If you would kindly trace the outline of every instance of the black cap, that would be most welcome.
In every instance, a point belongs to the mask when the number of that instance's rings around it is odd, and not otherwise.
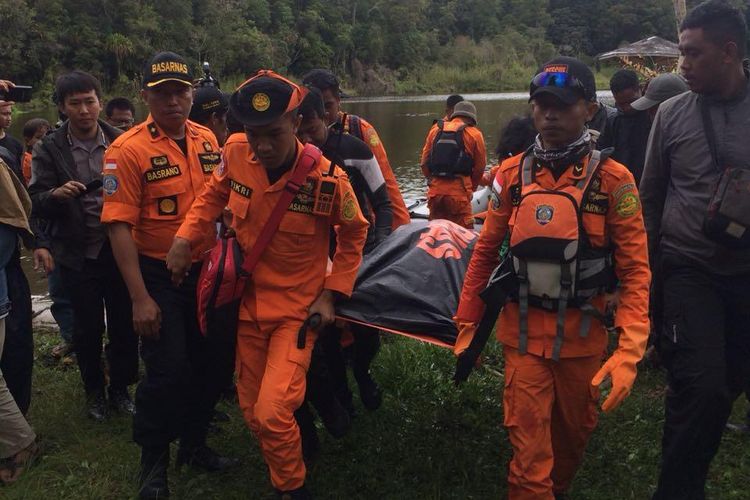
[[[596,101],[596,86],[594,74],[586,64],[575,58],[562,56],[553,59],[542,65],[532,81],[530,87],[530,101],[538,95],[546,93],[554,95],[567,104],[573,104],[583,97],[587,101]]]
[[[270,70],[261,70],[256,75],[245,82],[232,95],[230,99],[230,108],[234,117],[245,126],[262,126],[270,124],[286,113],[299,107],[304,97],[304,93],[299,86]]]
[[[302,81],[303,85],[316,88],[322,91],[332,88],[340,91],[340,83],[336,76],[330,71],[326,69],[313,69],[304,75]]]
[[[228,95],[224,93],[218,88],[214,86],[201,86],[196,89],[190,114],[189,119],[193,121],[202,121],[207,118],[213,113],[225,113],[229,108],[229,100]]]
[[[151,59],[144,69],[144,73],[142,87],[145,89],[154,87],[166,81],[176,81],[188,85],[192,85],[193,80],[189,66],[184,58],[172,52],[159,52]]]

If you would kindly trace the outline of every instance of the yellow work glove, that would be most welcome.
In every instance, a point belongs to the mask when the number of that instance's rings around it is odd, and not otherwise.
[[[598,387],[609,378],[611,382],[611,391],[601,406],[604,412],[610,412],[619,406],[630,393],[637,374],[637,364],[643,356],[648,336],[648,325],[639,325],[621,330],[619,342],[619,346],[608,360],[603,365],[592,379],[591,384]]]

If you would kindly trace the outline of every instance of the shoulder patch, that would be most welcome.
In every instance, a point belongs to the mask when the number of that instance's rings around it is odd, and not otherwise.
[[[347,192],[344,199],[341,210],[341,218],[346,221],[352,221],[356,217],[357,213],[357,205],[355,200],[351,193]]]
[[[117,176],[113,174],[104,175],[102,179],[104,192],[108,195],[113,195],[117,190],[119,186],[119,182]]]
[[[213,152],[213,147],[212,145],[209,141],[205,141],[203,144],[204,150],[207,152]]]
[[[368,136],[367,140],[368,144],[372,147],[378,147],[381,143],[381,142],[377,133],[374,129],[370,129],[368,133]]]
[[[147,125],[147,128],[151,136],[151,137],[155,139],[159,137],[159,132],[155,124],[152,122]]]
[[[623,194],[621,196],[618,200],[615,209],[617,214],[624,218],[633,216],[640,211],[640,200],[635,192],[630,191]]]

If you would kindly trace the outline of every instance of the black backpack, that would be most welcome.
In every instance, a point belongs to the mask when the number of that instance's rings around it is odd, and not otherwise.
[[[448,131],[444,130],[444,120],[438,120],[436,124],[439,130],[432,144],[427,164],[427,168],[432,176],[441,177],[454,177],[458,175],[471,175],[474,161],[466,151],[464,146],[463,133],[465,128],[473,125],[467,124],[462,124],[456,131]]]

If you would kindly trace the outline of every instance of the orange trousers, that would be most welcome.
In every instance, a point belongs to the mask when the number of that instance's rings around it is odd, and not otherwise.
[[[306,389],[306,377],[316,336],[314,332],[308,330],[305,349],[297,349],[297,333],[303,321],[293,321],[269,325],[260,324],[250,321],[239,321],[237,344],[237,388],[239,404],[246,422],[259,441],[264,458],[269,468],[272,484],[277,490],[288,491],[301,487],[305,481],[306,469],[303,460],[300,433],[293,414],[302,404]]]
[[[587,442],[598,421],[598,409],[599,391],[589,383],[602,364],[601,355],[575,358],[564,358],[557,362],[530,354],[522,355],[515,349],[504,346],[505,367],[504,412],[504,423],[508,431],[513,451],[508,478],[508,499],[513,500],[553,500],[556,493],[563,493],[568,490],[582,460]]]
[[[448,220],[460,225],[469,229],[474,229],[474,219],[471,206],[471,197],[464,194],[458,195],[453,195],[435,194],[428,197],[429,220],[440,219]]]

